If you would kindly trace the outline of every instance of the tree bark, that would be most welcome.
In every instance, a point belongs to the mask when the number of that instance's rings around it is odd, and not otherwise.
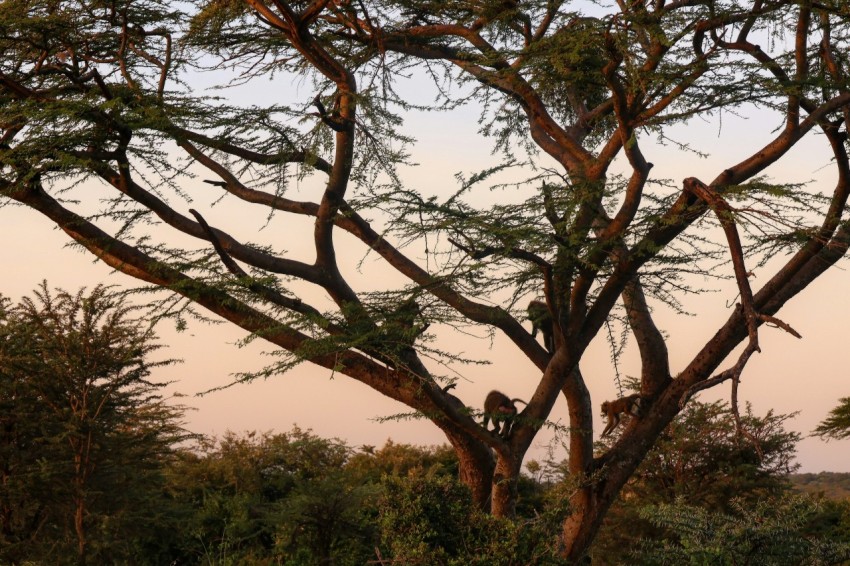
[[[494,472],[492,476],[492,501],[491,512],[494,516],[513,518],[516,514],[516,505],[518,493],[518,479],[521,467],[521,456],[517,457],[512,453],[505,455],[500,454],[497,458]]]
[[[84,523],[85,513],[85,503],[82,497],[75,497],[75,504],[74,525],[77,538],[77,564],[80,566],[84,566],[86,562],[86,549],[87,543]]]
[[[469,436],[448,431],[444,428],[444,432],[452,445],[458,458],[459,466],[458,474],[459,480],[469,488],[472,495],[473,500],[480,510],[488,511],[491,497],[491,481],[495,468],[495,463],[491,451],[483,443],[471,440]]]

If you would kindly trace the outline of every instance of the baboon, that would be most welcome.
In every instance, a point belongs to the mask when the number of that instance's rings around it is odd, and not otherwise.
[[[544,347],[552,354],[554,350],[553,319],[545,302],[538,300],[532,300],[527,307],[528,318],[532,323],[532,338],[536,337],[537,331],[540,330],[543,336]]]
[[[483,425],[485,429],[489,430],[488,425],[491,418],[494,425],[493,432],[499,435],[506,440],[510,435],[518,410],[515,403],[520,402],[527,405],[525,401],[517,398],[511,399],[501,392],[493,389],[486,397],[484,403],[484,410]]]
[[[639,418],[642,400],[640,394],[633,394],[611,401],[606,401],[602,403],[601,409],[603,416],[607,416],[607,424],[602,433],[603,437],[611,433],[620,423],[621,414],[626,413]]]

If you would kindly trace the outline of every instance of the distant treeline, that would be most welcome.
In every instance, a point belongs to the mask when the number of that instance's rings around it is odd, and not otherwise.
[[[845,500],[850,499],[850,473],[824,472],[812,473],[790,474],[788,478],[794,488],[801,492],[811,494],[820,495],[832,500]]]

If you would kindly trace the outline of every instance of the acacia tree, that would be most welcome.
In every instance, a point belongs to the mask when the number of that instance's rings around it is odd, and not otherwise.
[[[351,377],[429,417],[444,433],[458,454],[461,478],[494,514],[512,515],[521,460],[561,394],[569,406],[569,471],[578,482],[563,529],[564,554],[574,559],[584,554],[609,506],[659,435],[696,391],[730,380],[736,385],[766,322],[794,331],[775,315],[784,304],[844,255],[850,240],[845,214],[850,170],[847,152],[849,11],[844,0],[618,0],[606,3],[550,0],[350,1],[218,0],[176,5],[154,0],[92,1],[12,0],[0,5],[0,154],[4,197],[43,213],[77,242],[114,268],[171,291],[291,353],[272,372],[305,360]],[[440,355],[426,340],[431,322],[480,327],[503,335],[541,371],[536,390],[506,439],[481,428],[463,402],[446,389],[426,357]],[[435,108],[480,103],[484,135],[501,151],[493,168],[473,175],[449,199],[429,198],[397,174],[414,145],[400,115],[412,109],[393,89],[406,74],[421,71],[435,81],[439,94]],[[718,166],[712,179],[687,178],[672,197],[661,189],[644,152],[649,139],[696,115],[754,108],[773,113],[782,124],[767,143]],[[631,332],[640,353],[643,412],[603,454],[593,454],[593,405],[578,363],[603,324],[621,320]],[[730,259],[740,295],[739,307],[674,378],[664,338],[651,315],[652,300],[675,300],[683,273],[707,271],[721,251]],[[299,215],[311,218],[314,260],[300,261],[263,243],[242,241],[189,208],[189,197],[203,186],[188,176],[198,169],[221,195],[266,208],[272,223]],[[302,104],[241,107],[196,96],[182,81],[195,60],[237,69],[239,82],[298,79],[316,93]],[[825,139],[837,179],[831,194],[764,180],[763,173],[806,137],[818,133]],[[358,287],[337,256],[340,233],[348,233],[407,282],[375,292]],[[526,166],[520,201],[482,204],[469,193],[509,163]],[[524,300],[540,294],[554,323],[552,352],[538,343],[522,325]],[[746,274],[754,262],[784,254],[786,261],[755,291]],[[295,200],[285,191],[290,181],[319,178],[323,188],[314,200]],[[426,260],[405,253],[403,243],[426,240]],[[63,190],[85,181],[84,203],[65,198]],[[725,358],[742,342],[746,347],[728,363]],[[310,302],[318,288],[331,300]],[[756,227],[741,238],[738,227]],[[723,231],[704,230],[715,221]]]

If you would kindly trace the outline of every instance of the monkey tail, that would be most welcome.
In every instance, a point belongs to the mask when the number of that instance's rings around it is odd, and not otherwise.
[[[527,402],[523,400],[518,398],[511,399],[512,402],[518,402],[522,403],[527,406],[528,404]]]

